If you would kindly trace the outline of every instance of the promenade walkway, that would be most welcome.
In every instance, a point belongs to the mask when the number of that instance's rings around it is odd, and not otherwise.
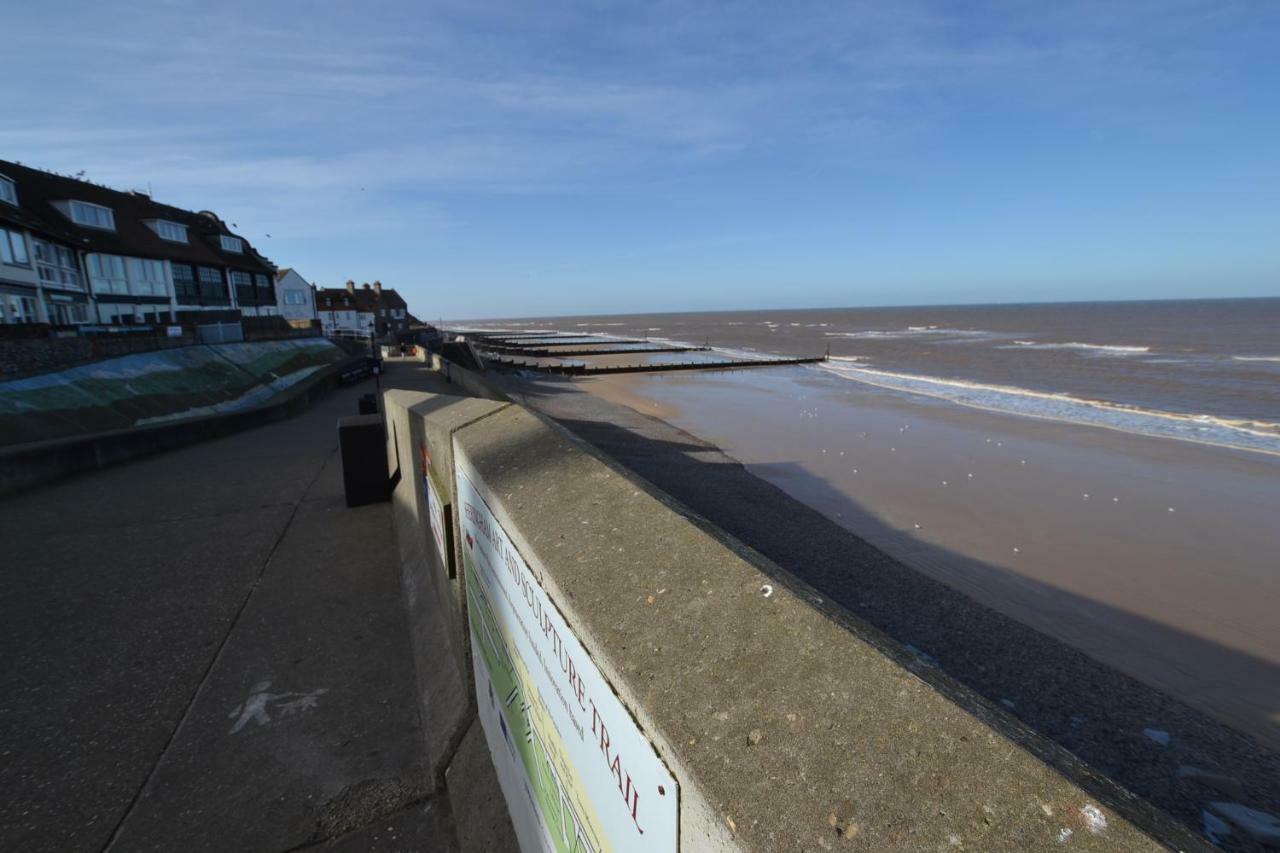
[[[95,472],[0,503],[0,849],[68,853],[119,851],[451,850],[455,846],[448,806],[427,797],[421,732],[389,505],[348,509],[344,505],[335,421],[356,411],[356,397],[373,390],[372,381],[334,393],[297,418]],[[383,386],[446,390],[437,377],[417,365],[390,364]]]

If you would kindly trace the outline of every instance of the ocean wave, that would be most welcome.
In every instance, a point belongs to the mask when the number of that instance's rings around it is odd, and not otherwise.
[[[1012,345],[997,347],[1009,349],[1020,348],[1049,350],[1058,349],[1073,349],[1094,352],[1101,354],[1132,355],[1150,353],[1150,346],[1120,345],[1107,345],[1078,342],[1039,342],[1031,340],[1015,340]]]
[[[818,368],[847,379],[888,389],[937,398],[978,409],[1100,427],[1122,431],[1280,455],[1280,424],[1261,421],[1234,419],[1151,410],[1106,401],[1081,398],[1062,393],[1040,392],[1022,388],[884,371],[860,366],[827,362]]]
[[[1280,363],[1280,356],[1240,356],[1232,356],[1232,360],[1246,362]]]
[[[895,330],[868,330],[849,332],[827,332],[823,335],[830,337],[842,337],[856,339],[898,339],[930,336],[937,337],[989,338],[1001,336],[997,333],[984,330],[958,329],[933,326],[910,326],[905,329]]]

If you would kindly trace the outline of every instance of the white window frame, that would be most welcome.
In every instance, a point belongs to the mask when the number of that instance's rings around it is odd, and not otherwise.
[[[18,202],[16,186],[16,182],[12,179],[0,173],[0,200],[14,206],[18,206]]]
[[[22,232],[0,227],[0,238],[5,244],[5,251],[0,254],[0,262],[6,265],[30,268],[31,264],[30,252],[26,243],[25,236]]]
[[[189,243],[187,225],[166,220],[158,219],[149,223],[161,239],[171,242],[185,244]]]
[[[95,293],[103,293],[119,295],[129,295],[128,269],[125,258],[121,256],[96,253],[89,255],[88,266],[92,288]]]
[[[243,254],[243,242],[241,238],[227,235],[219,235],[221,248],[225,251],[239,254]]]
[[[83,283],[74,251],[66,247],[33,237],[34,258],[36,269],[42,285],[83,290]]]
[[[70,200],[70,212],[72,221],[81,226],[111,231],[115,230],[114,212],[111,208],[83,201]],[[87,217],[83,214],[90,212],[94,213],[91,217]],[[102,224],[103,218],[107,224]]]
[[[130,292],[135,295],[152,296],[168,296],[168,288],[164,262],[155,260],[138,258],[126,258],[126,266],[130,287]]]

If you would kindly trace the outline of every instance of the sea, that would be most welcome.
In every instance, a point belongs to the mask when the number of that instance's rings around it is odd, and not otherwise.
[[[774,310],[522,318],[452,324],[453,328],[545,330],[565,334],[647,339],[653,342],[711,346],[718,353],[746,358],[829,355],[829,361],[814,368],[850,381],[947,400],[965,406],[1270,453],[1280,453],[1280,298]]]

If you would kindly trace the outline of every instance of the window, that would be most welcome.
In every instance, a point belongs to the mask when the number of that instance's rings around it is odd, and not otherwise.
[[[65,247],[38,239],[33,239],[34,252],[38,274],[43,284],[50,286],[82,289],[81,277],[74,252]]]
[[[107,230],[115,230],[113,211],[109,208],[81,201],[70,201],[71,219],[79,225]]]
[[[49,315],[49,322],[55,325],[75,325],[87,322],[87,305],[75,303],[51,302],[45,305]]]
[[[216,268],[204,267],[198,267],[198,274],[201,300],[207,303],[215,303],[229,304],[228,292],[220,270]]]
[[[243,249],[242,242],[240,238],[224,235],[220,235],[221,248],[225,251],[236,253],[242,253]]]
[[[128,294],[128,277],[124,258],[118,256],[91,254],[88,258],[88,264],[89,274],[93,290],[97,293]]]
[[[9,294],[7,298],[8,308],[6,317],[2,316],[7,312],[0,311],[0,317],[6,322],[14,324],[21,323],[38,323],[36,300],[31,297]],[[0,293],[0,308],[4,307],[5,297]]]
[[[233,269],[232,276],[232,283],[236,290],[236,300],[239,305],[251,305],[257,301],[253,296],[253,279],[250,274],[238,272]]]
[[[16,191],[16,186],[13,180],[0,174],[0,201],[16,206],[18,203]]]
[[[187,227],[184,225],[164,220],[155,220],[147,224],[149,224],[161,238],[168,241],[180,243],[188,243]]]
[[[5,229],[0,229],[0,261],[6,264],[28,266],[29,262],[25,239],[22,233]]]
[[[137,295],[154,296],[167,296],[167,286],[164,273],[164,267],[162,262],[148,259],[128,258],[127,265],[132,293]]]
[[[171,264],[171,270],[174,286],[174,292],[179,302],[194,302],[198,297],[198,291],[194,271],[191,266],[182,264]]]
[[[306,296],[303,291],[295,290],[286,290],[283,295],[285,305],[300,306],[306,305]]]

